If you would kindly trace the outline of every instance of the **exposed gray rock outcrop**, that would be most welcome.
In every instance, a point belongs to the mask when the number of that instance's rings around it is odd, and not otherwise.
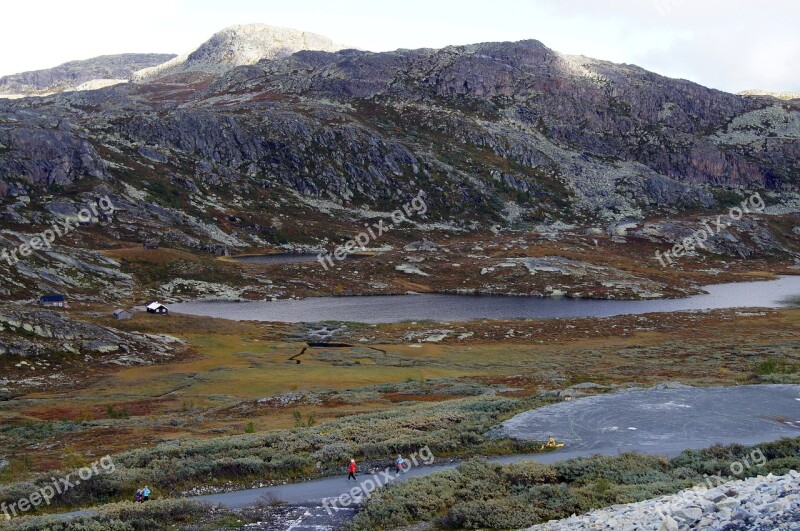
[[[332,238],[335,223],[320,222],[313,231],[289,232],[291,224],[321,216],[358,224],[394,210],[422,192],[428,211],[406,226],[418,242],[424,231],[533,230],[557,242],[575,228],[592,224],[595,236],[635,245],[642,238],[667,245],[699,228],[698,215],[715,215],[760,190],[767,204],[765,215],[790,215],[800,209],[795,161],[800,160],[800,103],[723,93],[630,66],[559,54],[535,40],[377,53],[343,49],[302,32],[258,26],[225,29],[175,66],[176,72],[150,81],[31,99],[0,101],[0,217],[15,233],[2,235],[7,250],[85,202],[109,194],[118,208],[113,219],[74,235],[79,239],[134,242],[157,241],[163,246],[218,254],[261,248],[292,239],[319,248]],[[775,224],[751,215],[708,241],[708,252],[734,257],[792,255],[795,220]],[[577,281],[604,273],[587,265],[520,256],[480,265],[486,279],[536,272],[536,281],[553,276],[553,284],[543,294],[582,296],[588,288]],[[0,262],[0,277],[24,279],[0,285],[0,295],[26,293],[39,278],[54,288],[86,283],[90,259],[59,247],[58,254],[75,258],[79,267],[62,258],[51,268],[42,252],[9,270]],[[398,276],[419,280],[441,274],[435,263],[439,254],[423,241],[400,267]],[[640,298],[659,296],[661,285],[613,273],[595,296],[603,297],[623,286]],[[104,292],[130,291],[130,278],[110,286],[116,275],[97,274]]]
[[[759,531],[800,529],[800,473],[791,470],[786,476],[775,476],[771,475],[730,482],[714,488],[699,487],[682,491],[677,494],[633,504],[619,505],[582,515],[531,527],[529,531],[618,530],[625,529],[648,531],[673,531],[693,529],[736,531],[754,530]]]
[[[141,82],[169,75],[185,72],[200,72],[221,73],[238,66],[254,64],[262,60],[271,60],[286,57],[301,50],[316,50],[332,52],[345,48],[336,44],[326,37],[312,33],[260,24],[230,26],[217,33],[193,52],[172,59],[161,64],[140,70],[133,75],[134,81]]]
[[[15,95],[24,96],[43,95],[72,90],[88,90],[99,88],[110,80],[127,81],[135,71],[162,63],[175,57],[171,54],[121,54],[95,57],[91,59],[68,62],[53,68],[22,73],[0,77],[0,98],[4,95]]]
[[[581,212],[608,221],[637,221],[649,214],[718,207],[714,186],[766,188],[778,191],[798,187],[792,163],[800,157],[800,108],[791,102],[782,104],[714,91],[686,81],[665,78],[636,67],[559,54],[536,41],[489,43],[432,50],[401,50],[387,53],[310,51],[303,48],[335,50],[341,47],[305,33],[257,25],[224,29],[192,54],[152,75],[190,71],[203,76],[155,82],[150,88],[127,84],[98,91],[71,93],[31,110],[25,101],[0,106],[0,178],[32,176],[38,186],[72,183],[81,176],[98,177],[121,172],[105,171],[97,150],[119,154],[121,169],[133,161],[174,176],[184,189],[202,193],[210,187],[235,188],[245,194],[254,187],[282,187],[305,196],[366,205],[404,200],[422,189],[428,196],[431,218],[447,216],[466,225],[481,216],[508,224],[542,219],[573,220]]]
[[[0,307],[0,361],[4,367],[14,367],[14,371],[4,371],[0,387],[11,390],[62,384],[70,380],[61,372],[78,361],[96,366],[109,364],[123,366],[150,364],[170,356],[180,347],[180,341],[172,337],[128,332],[71,318],[59,312],[8,304]],[[42,369],[48,369],[50,375],[45,381],[37,377]]]
[[[103,180],[111,178],[107,172],[107,166],[89,141],[73,131],[67,123],[56,121],[52,124],[59,128],[54,128],[48,124],[39,124],[30,120],[20,127],[4,128],[0,123],[0,145],[4,145],[8,151],[27,156],[3,156],[0,149],[0,175],[3,181],[17,180],[29,183],[40,189],[55,185],[69,185],[82,178],[87,177]],[[4,195],[2,190],[5,186],[0,185],[0,196]]]

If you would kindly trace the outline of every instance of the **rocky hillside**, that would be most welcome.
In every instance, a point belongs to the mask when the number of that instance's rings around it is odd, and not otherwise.
[[[749,96],[767,96],[774,97],[780,99],[787,100],[800,99],[800,92],[778,92],[756,89],[741,92],[740,95]]]
[[[127,332],[71,318],[59,312],[38,309],[32,310],[14,305],[1,305],[0,310],[0,384],[0,402],[20,390],[67,385],[86,367],[97,369],[106,366],[126,366],[156,363],[168,358],[183,347],[181,342],[170,336]]]
[[[792,215],[800,210],[800,102],[729,94],[625,65],[558,53],[535,40],[377,53],[352,50],[291,52],[299,47],[338,48],[320,37],[261,25],[225,29],[183,60],[133,83],[36,99],[0,100],[0,209],[3,245],[7,250],[63,218],[77,219],[77,213],[108,195],[118,210],[56,243],[68,247],[40,252],[7,270],[1,260],[2,292],[26,292],[22,286],[43,275],[66,286],[84,286],[87,278],[115,297],[137,292],[127,254],[111,260],[108,250],[153,241],[182,251],[221,254],[285,247],[319,248],[346,241],[361,225],[387,215],[421,192],[427,211],[403,227],[406,243],[432,233],[460,234],[508,228],[547,234],[590,234],[623,237],[628,227],[650,227],[641,241],[672,243],[664,234],[683,233],[693,226],[687,216],[715,216],[760,191],[771,215]],[[764,223],[747,216],[742,236],[722,233],[719,248],[738,248],[734,256],[788,253],[796,241],[797,218]],[[157,278],[203,280],[193,259],[182,255],[192,272],[158,270]],[[215,271],[215,276],[231,286],[227,272]],[[458,278],[463,287],[475,281]]]
[[[668,531],[699,529],[734,531],[739,530],[769,531],[774,530],[792,530],[800,528],[800,473],[793,470],[783,476],[764,476],[726,483],[714,488],[699,487],[683,491],[675,495],[637,503],[616,506],[587,514],[532,527],[527,531],[557,531],[634,529]]]
[[[22,73],[0,77],[0,97],[45,95],[72,90],[89,90],[109,85],[113,81],[119,82],[129,80],[134,72],[167,61],[176,56],[169,54],[122,54],[96,57],[91,59],[68,62],[53,68]]]
[[[217,33],[190,54],[180,56],[156,66],[143,69],[134,74],[134,80],[141,82],[163,76],[185,72],[202,72],[221,73],[237,66],[251,65],[263,60],[271,60],[283,58],[302,50],[313,50],[333,52],[345,48],[323,36],[291,29],[270,26],[263,24],[251,24],[228,27]]]
[[[175,199],[214,194],[230,206],[238,192],[254,187],[370,208],[386,207],[423,189],[433,198],[432,215],[465,225],[486,218],[496,221],[642,218],[655,213],[715,208],[726,195],[725,187],[795,191],[800,175],[800,105],[764,97],[742,97],[667,78],[634,67],[558,54],[535,40],[376,54],[349,50],[335,53],[306,51],[213,76],[190,77],[67,95],[39,102],[6,103],[0,109],[0,173],[8,190],[18,186],[70,186],[85,177],[140,187],[143,172],[122,170],[144,164],[177,187]]]

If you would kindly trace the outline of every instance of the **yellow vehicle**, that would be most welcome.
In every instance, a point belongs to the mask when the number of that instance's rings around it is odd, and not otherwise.
[[[548,443],[543,444],[540,448],[542,451],[546,449],[554,449],[563,447],[566,445],[563,443],[557,443],[554,437],[550,436],[547,442]]]

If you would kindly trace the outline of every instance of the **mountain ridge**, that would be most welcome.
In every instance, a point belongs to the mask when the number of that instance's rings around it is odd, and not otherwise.
[[[120,223],[108,227],[108,234],[93,233],[90,249],[147,241],[194,253],[233,254],[266,248],[319,249],[347,237],[356,225],[383,216],[422,192],[428,212],[407,228],[418,238],[429,231],[464,235],[485,230],[536,231],[556,238],[565,230],[623,237],[630,227],[642,226],[639,243],[687,237],[685,219],[698,215],[717,215],[759,191],[775,221],[742,220],[741,238],[728,234],[715,248],[735,256],[791,255],[800,204],[800,105],[796,102],[734,95],[652,73],[638,67],[557,53],[535,40],[377,53],[347,49],[334,52],[307,51],[215,72],[191,71],[96,90],[0,102],[0,217],[19,234],[51,220],[70,216],[107,195],[118,209]]]
[[[214,162],[224,174],[242,161],[251,160],[251,176],[266,173],[265,161],[286,154],[273,151],[269,139],[286,146],[293,158],[276,162],[281,181],[302,194],[329,196],[339,201],[349,201],[354,191],[372,189],[391,174],[402,175],[410,184],[418,174],[420,149],[365,117],[374,112],[446,151],[483,150],[481,165],[468,169],[460,159],[442,164],[450,155],[426,155],[425,174],[442,173],[460,189],[481,189],[498,179],[517,194],[529,195],[557,189],[568,190],[580,210],[614,211],[613,217],[640,217],[657,205],[709,206],[714,195],[696,185],[756,186],[771,189],[797,186],[798,171],[789,161],[798,156],[798,133],[793,126],[778,133],[782,123],[793,123],[798,109],[790,103],[771,103],[709,89],[687,81],[666,78],[637,67],[557,53],[534,39],[512,43],[493,43],[376,53],[355,51],[301,51],[285,57],[237,67],[194,80],[150,81],[151,89],[129,87],[110,93],[103,91],[49,102],[45,107],[91,122],[111,120],[128,106],[161,111],[154,122],[145,111],[124,120],[118,132],[128,138],[124,142],[146,143],[166,153]],[[359,163],[356,145],[341,145],[331,158],[296,150],[308,143],[307,134],[326,136],[342,127],[350,135],[381,144],[396,155]],[[342,125],[330,127],[299,107],[311,105],[319,115],[332,112],[328,100],[358,107],[354,111],[332,110]],[[62,179],[43,173],[47,164],[21,163],[37,181],[57,182]],[[74,115],[75,97],[98,111],[84,116]],[[435,138],[444,133],[458,140],[465,148],[443,144]],[[238,131],[235,143],[215,132],[228,128]],[[465,177],[476,170],[482,175],[479,187]],[[428,119],[410,120],[403,117],[404,109]],[[301,130],[282,122],[290,115]],[[761,146],[755,143],[772,133],[772,140]],[[504,164],[488,163],[487,157],[500,157]],[[264,98],[275,100],[270,106],[255,101]],[[247,116],[252,112],[266,112],[260,119]],[[301,177],[312,165],[315,176]],[[203,147],[213,138],[213,150]],[[371,191],[366,201],[378,199]],[[252,178],[240,173],[236,180]],[[787,164],[773,166],[781,158]]]
[[[103,55],[83,60],[70,61],[51,68],[24,72],[0,77],[0,97],[11,95],[26,96],[41,96],[69,90],[85,90],[78,88],[97,80],[110,80],[127,81],[134,72],[143,68],[164,62],[172,58],[175,54],[151,54],[129,53],[127,54]]]

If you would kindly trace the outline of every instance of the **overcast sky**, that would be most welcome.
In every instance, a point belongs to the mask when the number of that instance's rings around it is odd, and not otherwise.
[[[0,75],[51,67],[67,61],[123,52],[185,53],[192,50],[221,28],[234,24],[258,22],[316,32],[353,47],[377,51],[493,41],[509,41],[533,38],[558,51],[635,64],[668,76],[686,78],[712,87],[735,92],[753,87],[781,91],[800,91],[800,39],[797,24],[800,19],[800,3],[796,0],[553,0],[340,0],[141,0],[126,2],[83,0],[63,1],[7,0],[2,7],[4,24],[0,36]]]

